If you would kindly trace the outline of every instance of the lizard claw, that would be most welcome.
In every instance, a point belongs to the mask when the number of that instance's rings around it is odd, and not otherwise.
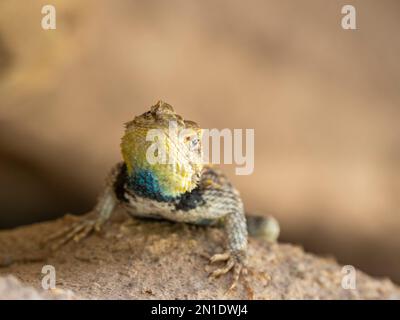
[[[57,232],[51,235],[44,240],[44,244],[51,244],[50,249],[53,251],[57,249],[68,242],[72,240],[78,242],[85,238],[94,231],[99,232],[104,222],[104,220],[85,217],[82,217],[76,222],[66,226]]]
[[[210,263],[213,263],[221,261],[227,261],[230,257],[230,253],[228,252],[220,254],[215,254],[211,257],[210,258]]]
[[[239,281],[240,276],[242,276],[244,281],[245,286],[248,294],[248,298],[252,299],[254,294],[252,289],[249,284],[248,279],[248,272],[244,262],[240,258],[240,256],[236,256],[229,252],[225,252],[225,253],[213,255],[210,259],[210,263],[225,261],[225,266],[217,269],[209,273],[209,278],[216,278],[222,275],[226,274],[232,270],[233,272],[233,276],[231,284],[227,291],[224,293],[229,294],[236,288]]]
[[[235,262],[233,259],[229,258],[226,262],[226,264],[224,267],[216,269],[209,274],[209,277],[214,278],[216,278],[227,273],[235,266]],[[211,264],[212,262],[212,257],[210,260]],[[217,261],[219,260],[215,260],[213,261]]]

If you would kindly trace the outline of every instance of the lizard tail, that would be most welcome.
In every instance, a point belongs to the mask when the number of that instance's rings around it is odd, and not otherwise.
[[[279,236],[280,232],[280,227],[278,222],[273,216],[268,216],[248,215],[246,213],[247,227],[249,235],[263,240],[270,243],[276,242]]]

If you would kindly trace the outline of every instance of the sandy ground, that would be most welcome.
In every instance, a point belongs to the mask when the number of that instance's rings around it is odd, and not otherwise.
[[[244,299],[248,297],[243,285],[239,285],[238,290],[228,295],[224,294],[230,282],[230,276],[211,281],[207,276],[206,270],[210,270],[205,256],[217,252],[222,252],[224,245],[223,231],[213,228],[206,228],[166,222],[157,222],[131,219],[119,211],[110,223],[106,225],[102,232],[86,239],[79,244],[69,243],[51,255],[40,244],[45,236],[73,220],[70,216],[58,220],[0,232],[0,298],[113,299],[220,299],[227,298]],[[387,279],[375,279],[360,271],[356,271],[356,290],[346,290],[341,287],[342,267],[330,258],[321,258],[304,252],[301,248],[288,244],[275,244],[269,245],[257,239],[249,239],[249,255],[250,283],[254,291],[254,299],[400,299],[400,289]],[[42,274],[41,270],[44,265],[53,265],[56,271],[56,291],[46,292],[41,291]]]

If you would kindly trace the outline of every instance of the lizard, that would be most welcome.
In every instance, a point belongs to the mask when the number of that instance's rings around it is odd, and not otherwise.
[[[49,236],[46,241],[52,244],[51,248],[54,250],[71,240],[78,242],[89,235],[93,231],[100,231],[101,227],[109,220],[116,206],[122,206],[127,213],[134,217],[160,219],[206,226],[222,226],[225,231],[228,247],[225,252],[215,254],[209,258],[211,263],[223,262],[223,266],[210,272],[210,277],[216,278],[232,271],[233,275],[228,292],[236,287],[241,274],[245,280],[247,288],[251,291],[247,278],[247,253],[248,233],[275,242],[279,234],[279,224],[273,217],[246,216],[243,203],[238,190],[230,182],[222,172],[203,162],[202,130],[196,122],[185,119],[174,111],[172,106],[159,100],[150,110],[126,123],[120,146],[123,160],[114,166],[107,177],[105,186],[94,208],[95,217],[84,217]],[[150,151],[164,160],[156,162],[149,160]],[[158,134],[156,148],[149,137],[152,133]],[[178,134],[184,133],[177,138],[170,132],[172,123]],[[165,162],[165,149],[169,159]]]

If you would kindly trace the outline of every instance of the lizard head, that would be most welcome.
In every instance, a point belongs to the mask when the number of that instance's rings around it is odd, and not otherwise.
[[[176,114],[173,108],[169,104],[159,101],[156,105],[152,106],[150,110],[126,123],[126,129],[121,144],[121,152],[128,171],[129,176],[134,178],[136,187],[140,189],[145,194],[152,193],[167,199],[175,197],[192,190],[197,186],[203,166],[202,161],[202,148],[201,144],[202,130],[195,122],[183,119],[180,115]]]

